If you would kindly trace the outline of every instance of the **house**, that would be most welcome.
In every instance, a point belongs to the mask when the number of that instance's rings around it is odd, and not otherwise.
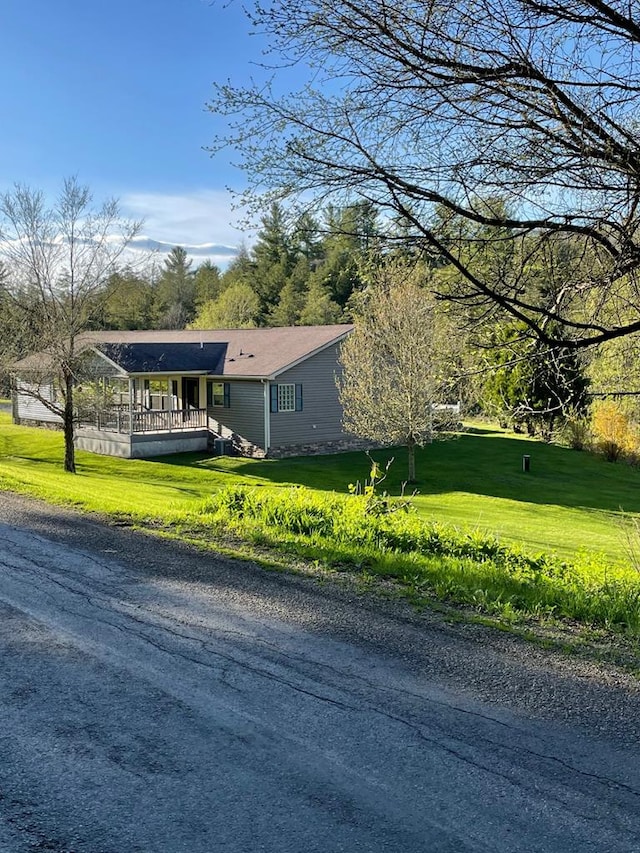
[[[112,331],[85,333],[77,340],[90,364],[90,396],[85,383],[75,393],[80,410],[74,438],[79,449],[134,459],[193,450],[201,451],[212,445],[217,451],[270,457],[335,451],[358,445],[357,441],[343,432],[336,382],[340,344],[353,328],[349,325],[247,329],[238,330]],[[21,423],[60,425],[60,416],[46,407],[46,399],[53,400],[56,392],[50,380],[33,392],[37,374],[43,375],[46,357],[37,353],[15,364],[14,421]],[[88,396],[94,403],[88,406],[81,401]]]

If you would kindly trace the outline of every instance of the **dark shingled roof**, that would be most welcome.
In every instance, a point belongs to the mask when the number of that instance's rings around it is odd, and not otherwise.
[[[226,343],[201,342],[179,343],[163,343],[146,342],[142,343],[100,343],[96,346],[103,354],[127,373],[182,373],[195,372],[219,375],[223,373],[227,347]]]

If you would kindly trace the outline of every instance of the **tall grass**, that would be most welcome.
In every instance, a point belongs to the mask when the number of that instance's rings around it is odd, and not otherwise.
[[[615,567],[591,555],[570,562],[550,553],[528,554],[478,530],[464,530],[421,519],[411,507],[388,498],[373,500],[367,495],[318,494],[302,487],[273,492],[262,489],[234,486],[223,489],[204,502],[197,515],[200,524],[215,529],[223,527],[255,541],[284,548],[308,558],[319,559],[335,567],[355,569],[394,579],[414,594],[432,596],[504,616],[550,616],[573,619],[636,635],[640,634],[640,576],[630,568]]]

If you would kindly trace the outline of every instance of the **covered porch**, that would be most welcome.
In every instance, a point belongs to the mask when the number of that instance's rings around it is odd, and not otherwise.
[[[75,438],[76,447],[83,450],[128,458],[137,458],[183,452],[206,450],[216,436],[205,406],[200,405],[201,400],[206,402],[207,390],[205,376],[141,376],[133,377],[101,377],[81,396]]]

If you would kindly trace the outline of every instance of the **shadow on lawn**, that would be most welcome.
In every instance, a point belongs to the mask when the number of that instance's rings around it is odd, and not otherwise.
[[[415,487],[420,494],[428,495],[461,492],[539,504],[610,511],[640,512],[640,471],[623,463],[612,464],[588,453],[505,435],[497,431],[474,429],[451,440],[439,441],[417,451],[416,459],[418,478]],[[326,456],[300,457],[282,460],[251,460],[216,458],[201,458],[191,462],[199,467],[251,479],[258,478],[273,484],[297,484],[319,489],[346,492],[350,483],[363,482],[369,474],[370,464],[366,455],[360,452]],[[394,448],[374,452],[372,456],[384,465],[390,458],[395,459],[381,488],[392,494],[400,494],[407,469],[406,449]],[[523,470],[523,455],[530,456],[530,470],[526,474]]]

